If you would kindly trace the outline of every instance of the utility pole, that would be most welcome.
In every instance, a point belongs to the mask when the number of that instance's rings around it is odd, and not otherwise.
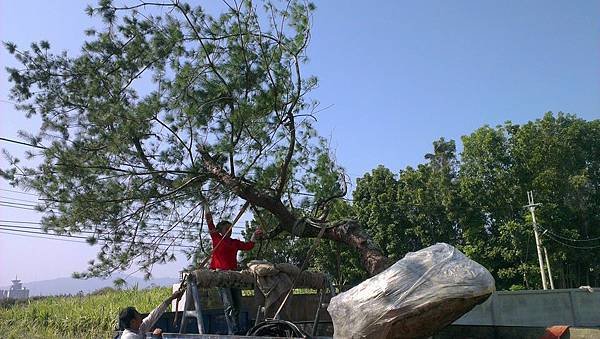
[[[548,258],[548,254],[545,246],[543,247],[545,258],[546,264],[548,272],[549,282],[550,280],[550,286],[553,291],[555,289],[551,272],[551,266]]]
[[[536,243],[538,257],[543,288],[545,290],[547,290],[547,285],[543,261],[541,240],[539,235],[536,221],[535,216],[535,207],[542,205],[534,203],[533,194],[532,190],[527,192],[528,198],[528,203],[525,207],[529,208],[532,216],[533,226]]]

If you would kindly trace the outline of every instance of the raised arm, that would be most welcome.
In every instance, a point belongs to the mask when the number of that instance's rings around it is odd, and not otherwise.
[[[217,230],[212,217],[212,213],[211,212],[208,204],[206,202],[205,207],[205,218],[207,222],[209,233],[214,245],[215,242],[219,242],[222,238],[222,236]]]
[[[217,233],[217,232],[212,216],[212,214],[207,204],[205,206],[205,219],[206,219],[209,231],[209,233],[214,234],[212,233]]]
[[[149,331],[156,322],[166,310],[172,300],[176,299],[182,295],[184,291],[175,291],[170,297],[165,300],[157,307],[147,316],[143,319],[138,331],[138,333],[145,333]]]

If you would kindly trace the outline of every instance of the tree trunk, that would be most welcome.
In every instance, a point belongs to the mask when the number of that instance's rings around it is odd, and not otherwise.
[[[384,270],[389,266],[389,260],[374,243],[368,235],[364,231],[359,223],[354,220],[348,220],[343,223],[335,225],[329,225],[323,236],[323,238],[346,244],[351,247],[357,250],[361,258],[361,263],[370,276],[374,276]],[[299,236],[309,238],[317,236],[320,230],[318,227],[306,225]],[[292,224],[281,224],[281,227],[288,232],[294,234],[294,226],[297,220]]]

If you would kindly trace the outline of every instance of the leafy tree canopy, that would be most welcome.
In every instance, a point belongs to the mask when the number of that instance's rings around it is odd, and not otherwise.
[[[277,6],[269,1],[258,6],[247,0],[224,4],[223,13],[216,15],[181,2],[137,2],[121,6],[103,0],[95,7],[88,7],[87,14],[102,18],[102,29],[90,29],[78,56],[52,51],[48,42],[33,43],[27,51],[11,43],[4,44],[22,65],[8,70],[12,84],[11,97],[19,103],[18,108],[29,116],[39,116],[43,122],[38,133],[23,132],[21,136],[44,150],[27,155],[41,159],[41,165],[32,167],[22,166],[17,158],[7,155],[12,166],[1,173],[14,184],[37,191],[44,202],[39,208],[45,212],[42,222],[46,229],[64,233],[93,232],[88,242],[101,244],[100,253],[83,276],[100,276],[136,265],[149,274],[153,264],[176,259],[173,248],[198,239],[204,201],[209,200],[212,209],[227,217],[244,199],[250,202],[254,210],[273,220],[273,234],[285,230],[304,237],[316,236],[321,227],[327,227],[324,237],[349,244],[363,252],[363,263],[372,274],[384,267],[384,258],[354,223],[338,222],[328,226],[327,211],[333,196],[343,195],[344,179],[337,167],[327,162],[327,149],[312,127],[317,102],[307,99],[307,95],[317,84],[317,78],[303,75],[301,67],[307,60],[306,49],[310,39],[310,20],[314,5],[294,0]],[[301,192],[314,192],[315,197],[297,196]],[[195,250],[195,245],[189,245],[190,256]],[[326,188],[316,192],[314,188],[321,185]]]

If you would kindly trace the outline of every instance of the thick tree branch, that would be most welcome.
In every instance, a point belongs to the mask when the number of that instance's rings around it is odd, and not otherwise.
[[[200,148],[200,152],[203,164],[209,175],[226,187],[239,197],[248,201],[253,205],[267,209],[277,217],[283,224],[293,225],[296,219],[290,211],[285,207],[281,201],[265,193],[261,192],[252,185],[226,172],[212,157],[205,149]]]
[[[275,216],[280,221],[280,227],[290,233],[293,233],[295,226],[305,221],[300,220],[290,212],[280,199],[271,196],[258,190],[252,185],[229,174],[214,160],[206,150],[202,149],[198,152],[200,152],[204,166],[211,176],[241,198],[246,200],[254,206],[258,206],[267,210]],[[387,258],[383,254],[376,246],[356,221],[346,221],[346,222],[328,227],[324,234],[324,238],[345,243],[359,252],[361,256],[361,260],[365,268],[370,275],[374,275],[380,272],[388,266]],[[302,232],[301,237],[316,237],[321,229],[308,225]]]

